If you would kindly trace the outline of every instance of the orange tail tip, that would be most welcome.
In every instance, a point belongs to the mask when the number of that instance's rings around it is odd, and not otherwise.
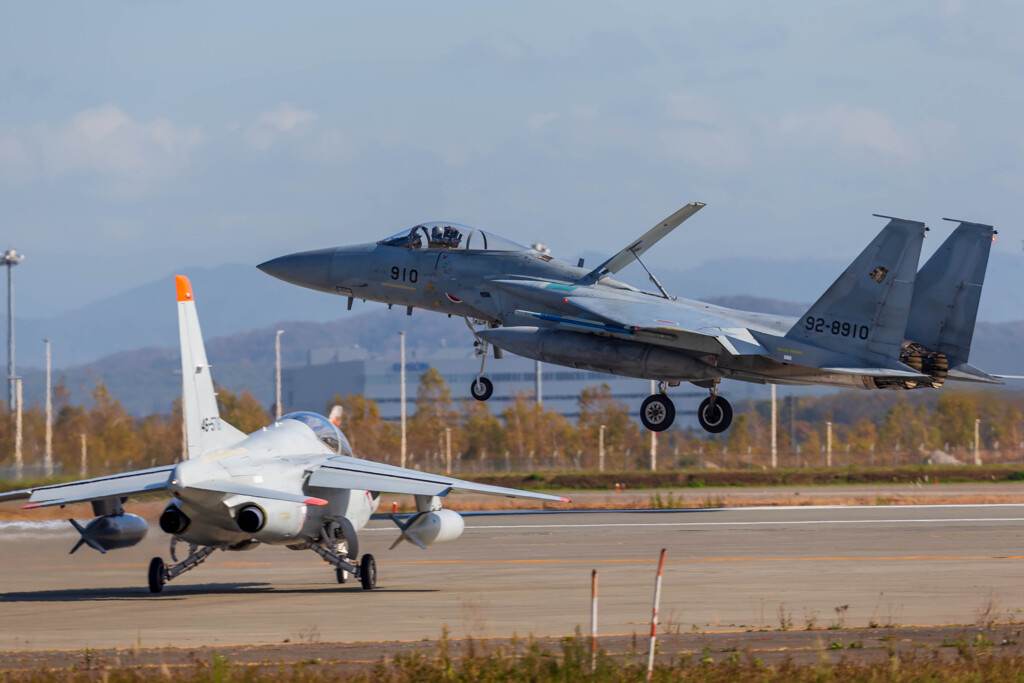
[[[179,275],[175,276],[178,303],[179,302],[194,301],[191,285],[189,280],[186,276]]]

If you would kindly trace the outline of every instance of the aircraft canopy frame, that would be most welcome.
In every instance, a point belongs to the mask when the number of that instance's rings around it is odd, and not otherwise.
[[[469,251],[529,251],[527,247],[492,233],[461,224],[442,221],[434,221],[420,224],[379,241],[379,245],[410,249],[450,250]]]

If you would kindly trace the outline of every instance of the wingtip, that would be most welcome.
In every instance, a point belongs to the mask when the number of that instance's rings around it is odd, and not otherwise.
[[[23,506],[19,509],[34,509],[40,507],[41,507],[41,503],[32,503]]]
[[[564,503],[572,503],[572,500],[568,498],[559,496],[560,501]]]
[[[189,278],[182,275],[176,275],[175,277],[177,297],[178,302],[194,301],[192,289]]]
[[[320,498],[314,497],[310,497],[303,502],[308,505],[323,506],[327,505],[328,501]]]

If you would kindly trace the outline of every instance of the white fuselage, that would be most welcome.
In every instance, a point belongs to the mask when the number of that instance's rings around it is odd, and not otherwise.
[[[235,445],[177,464],[171,479],[172,503],[191,520],[186,529],[175,536],[183,540],[200,545],[241,546],[252,540],[273,545],[297,545],[318,536],[326,517],[346,517],[357,531],[366,524],[378,505],[378,498],[366,491],[345,489],[326,489],[307,486],[308,472],[333,454],[304,424],[291,420],[283,420],[249,435]],[[233,485],[326,500],[327,505],[309,505],[302,502],[284,501],[250,494],[224,493],[194,487],[212,481],[226,482],[225,489]],[[258,506],[265,514],[266,522],[260,530],[250,533],[241,530],[236,519],[237,512],[248,505]]]

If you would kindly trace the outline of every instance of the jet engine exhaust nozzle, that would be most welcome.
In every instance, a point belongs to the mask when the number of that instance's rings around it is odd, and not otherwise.
[[[261,530],[266,524],[266,515],[262,508],[254,504],[249,504],[240,509],[236,516],[236,522],[241,530],[247,533],[255,533]]]
[[[159,527],[166,533],[174,535],[178,535],[186,531],[191,523],[191,519],[177,507],[172,505],[167,507],[161,515],[159,519]]]

